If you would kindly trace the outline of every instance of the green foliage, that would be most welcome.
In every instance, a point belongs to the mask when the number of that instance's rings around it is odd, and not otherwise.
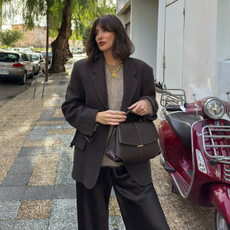
[[[79,40],[82,39],[83,41],[84,46],[88,38],[92,23],[98,17],[102,15],[109,14],[115,14],[116,12],[116,7],[112,0],[79,0],[77,5],[76,6],[74,11],[73,12],[73,17],[74,29],[73,36],[75,40]]]
[[[23,40],[24,38],[24,33],[20,30],[17,29],[13,30],[8,29],[4,31],[0,31],[0,40],[2,43],[2,44],[7,46],[7,48],[11,45],[15,43],[20,40]]]
[[[85,46],[87,41],[90,34],[91,28],[91,26],[87,26],[89,27],[85,27],[83,31],[83,35],[82,38],[83,42],[83,46]]]
[[[63,13],[65,6],[66,0],[21,0],[17,1],[13,0],[0,0],[0,5],[2,2],[8,4],[10,10],[5,10],[6,14],[11,17],[6,17],[13,20],[13,18],[18,14],[22,14],[25,24],[28,29],[31,29],[41,21],[46,22],[46,16],[48,12],[50,24],[49,22],[49,36],[55,38],[59,34],[59,30],[61,26]],[[112,0],[72,0],[72,26],[72,30],[73,30],[71,38],[73,40],[79,40],[83,39],[83,44],[87,40],[88,34],[90,27],[95,19],[100,16],[108,13],[115,14],[116,7]]]

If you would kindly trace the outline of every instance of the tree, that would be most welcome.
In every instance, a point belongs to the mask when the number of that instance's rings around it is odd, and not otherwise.
[[[0,31],[0,40],[2,43],[2,44],[7,46],[7,48],[11,45],[15,43],[20,40],[23,40],[24,38],[24,34],[21,30],[15,29],[14,30],[6,29],[8,30]]]
[[[116,7],[112,0],[87,0],[85,1],[83,0],[81,5],[74,10],[73,15],[73,20],[75,27],[73,34],[74,33],[76,40],[78,40],[82,39],[84,44],[86,43],[93,21],[98,17],[105,14],[115,14],[116,12]]]
[[[6,3],[11,4],[10,9],[11,18],[13,18],[12,14],[19,13],[16,9],[21,9],[20,5],[24,8],[21,10],[24,21],[28,28],[32,29],[37,22],[46,16],[48,20],[48,25],[50,29],[50,34],[57,35],[56,39],[52,42],[51,47],[52,45],[53,58],[49,73],[56,73],[65,71],[65,65],[67,54],[69,48],[68,41],[72,34],[76,39],[80,38],[82,39],[84,28],[90,26],[95,18],[103,14],[108,13],[115,13],[115,6],[112,2],[112,0],[22,0],[18,1],[12,0],[0,0],[0,5],[2,2]],[[77,32],[72,33],[72,22],[75,22],[75,31]]]
[[[62,17],[62,21],[57,38],[51,43],[53,55],[53,57],[50,69],[49,68],[49,73],[54,73],[65,72],[65,64],[67,57],[67,51],[69,51],[69,47],[68,42],[70,37],[72,33],[71,26],[71,21],[72,15],[71,10],[72,4],[72,0],[65,0],[64,11],[63,9]]]

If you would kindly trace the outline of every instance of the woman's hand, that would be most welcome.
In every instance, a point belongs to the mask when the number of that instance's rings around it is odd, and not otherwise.
[[[106,111],[100,112],[98,112],[95,119],[96,119],[96,122],[106,125],[119,125],[120,122],[124,122],[125,121],[127,117],[126,118],[125,112],[121,111],[107,110]]]
[[[128,107],[128,109],[132,109],[132,113],[134,113],[140,116],[143,116],[148,114],[148,105],[146,101],[145,100],[141,100]]]

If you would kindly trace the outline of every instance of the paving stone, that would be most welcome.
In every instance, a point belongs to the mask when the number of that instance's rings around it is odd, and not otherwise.
[[[15,226],[14,229],[17,230],[48,230],[49,220],[47,219],[35,219],[33,220],[18,220],[15,222]]]
[[[1,187],[0,190],[0,201],[9,201],[14,200],[18,201],[22,200],[23,197],[25,192],[26,188],[25,186],[21,187],[22,186],[19,186],[15,187]]]
[[[121,215],[120,210],[116,197],[110,197],[109,208],[109,215],[114,216],[119,216]]]
[[[73,230],[77,229],[77,216],[76,203],[76,199],[59,199],[57,200],[53,200],[52,209],[51,208],[50,224],[49,229],[52,230],[58,230],[56,229],[63,230]]]
[[[14,163],[11,167],[8,173],[8,175],[11,175],[18,174],[18,172],[23,173],[27,174],[26,173],[32,174],[33,169],[34,165],[35,164],[27,163]]]
[[[63,134],[61,135],[66,134],[70,134],[74,135],[75,133],[75,129],[71,128],[72,129],[51,129],[47,131],[47,135],[51,135],[60,134],[58,135]]]
[[[17,219],[48,219],[50,215],[50,211],[52,203],[52,200],[36,200],[34,201],[23,201],[18,212]]]
[[[44,141],[54,139],[58,140],[59,139],[61,138],[53,136],[51,137],[52,136],[47,136],[46,133],[41,133],[39,134],[31,134],[27,139],[27,141]]]
[[[50,185],[46,186],[33,186],[27,187],[27,188],[24,194],[23,199],[24,200],[51,200],[53,197],[54,187]]]
[[[53,199],[76,199],[76,185],[57,185],[56,187],[55,185],[54,196],[53,194]]]
[[[72,169],[67,170],[57,171],[57,175],[55,185],[69,185],[73,184],[72,185],[76,184],[75,180],[73,180],[72,175]]]
[[[0,230],[13,230],[14,229],[15,221],[14,220],[8,221],[1,221],[0,219]]]
[[[22,147],[18,155],[19,156],[31,155],[46,154],[52,154],[59,153],[60,149],[60,147],[58,146],[53,146],[51,147]]]
[[[3,220],[16,219],[17,215],[21,202],[19,201],[0,201],[0,220]]]
[[[61,144],[61,140],[57,140],[47,139],[49,140],[35,141],[27,141],[24,143],[24,147],[46,147],[59,146]]]
[[[109,229],[114,230],[112,229],[122,230],[126,230],[125,226],[124,225],[123,220],[121,216],[109,216]]]
[[[50,185],[54,185],[56,176],[56,173],[52,171],[43,171],[45,172],[38,171],[34,171],[32,175],[28,184],[30,186],[37,186]]]
[[[44,136],[46,133],[48,129],[49,131],[49,126],[35,126],[32,130],[30,134],[30,136],[33,135],[43,134]]]
[[[52,121],[39,121],[38,120],[37,125],[43,125],[47,126],[52,125],[63,125],[67,122],[63,119],[61,120],[56,121],[58,120],[55,121],[51,120]]]
[[[71,171],[73,167],[73,158],[72,156],[64,155],[62,156],[60,156],[58,164],[58,166],[57,170],[59,171],[63,171],[67,170]]]
[[[19,174],[14,174],[8,175],[8,173],[2,182],[0,186],[0,187],[5,186],[26,186],[28,183],[31,176],[30,172],[29,174],[27,173],[28,174],[17,173]]]
[[[47,115],[43,115],[43,117],[39,118],[38,122],[39,120],[39,122],[44,121],[63,121],[66,119],[63,117],[53,117],[53,113],[52,115],[50,114],[45,114]]]
[[[14,164],[22,164],[26,165],[29,164],[33,165],[36,161],[37,160],[37,156],[31,155],[33,156],[17,156],[16,160],[15,158]]]
[[[56,109],[54,113],[53,117],[64,117],[63,112],[62,114],[62,109],[60,108],[58,109]]]
[[[51,130],[52,129],[69,129],[73,128],[66,120],[65,123],[61,125],[51,125],[49,126]]]

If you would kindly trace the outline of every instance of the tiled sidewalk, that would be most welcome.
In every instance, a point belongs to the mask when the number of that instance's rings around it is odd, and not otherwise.
[[[46,229],[55,230],[59,229],[68,230],[72,230],[77,229],[76,199],[75,182],[72,178],[71,174],[73,159],[73,151],[68,150],[69,143],[73,137],[75,131],[65,120],[62,114],[60,107],[64,100],[66,88],[69,81],[70,75],[54,75],[49,77],[49,81],[46,85],[44,99],[39,99],[41,96],[42,85],[38,86],[36,97],[38,99],[32,100],[33,92],[32,87],[16,98],[0,108],[0,210],[0,230],[35,230]],[[170,180],[169,176],[159,164],[157,158],[152,161],[152,166],[153,182],[171,229],[180,230],[189,229],[210,230],[214,229],[214,218],[213,209],[206,209],[192,206],[187,203],[177,194],[172,194]],[[125,230],[114,194],[112,192],[110,206],[110,229],[112,230],[116,227],[120,230]],[[71,64],[68,69],[71,71]]]
[[[67,86],[69,79],[69,75],[55,75],[49,77],[49,81],[46,86],[44,99],[38,99],[32,100],[33,92],[33,87],[0,108],[0,155],[1,159],[0,164],[0,230],[23,229],[27,230],[36,229],[77,229],[76,196],[75,182],[71,176],[73,157],[73,151],[68,149],[69,144],[74,134],[75,130],[65,121],[60,108],[64,100]],[[119,229],[124,229],[120,216],[116,217],[118,212],[117,209],[116,199],[112,195],[111,200],[111,211],[110,224],[111,229],[119,225]],[[41,98],[42,83],[36,90],[36,98]]]

